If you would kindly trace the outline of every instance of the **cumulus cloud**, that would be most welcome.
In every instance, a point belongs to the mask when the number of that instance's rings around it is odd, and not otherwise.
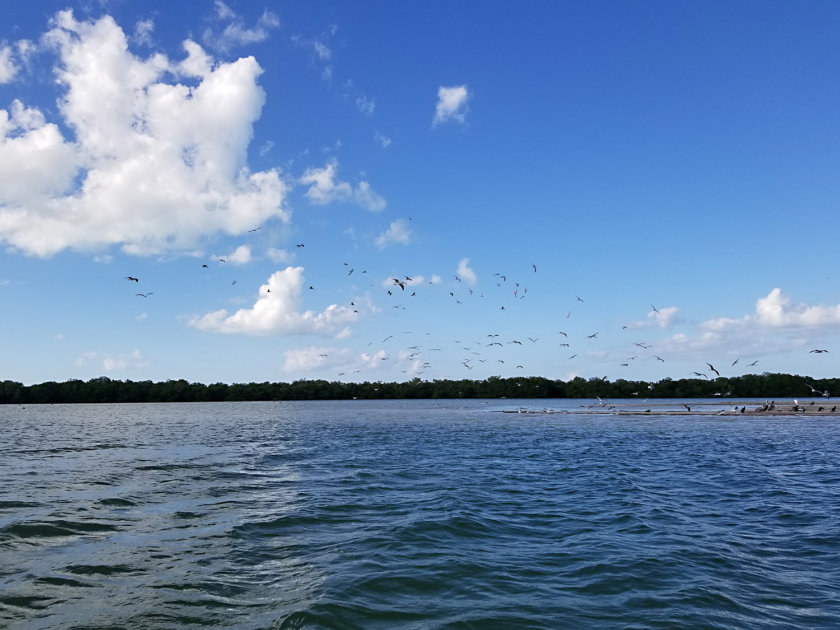
[[[188,324],[202,331],[262,336],[292,334],[320,334],[340,337],[349,334],[348,324],[356,320],[357,316],[353,308],[332,304],[319,314],[312,311],[300,312],[304,280],[303,267],[288,267],[284,270],[276,271],[259,290],[259,297],[253,306],[230,314],[224,309],[192,318]]]
[[[252,255],[250,247],[246,245],[238,246],[235,251],[223,258],[229,263],[236,265],[245,265],[252,261]]]
[[[362,181],[354,188],[350,183],[336,179],[339,166],[337,160],[332,159],[322,168],[308,168],[299,179],[299,183],[310,186],[304,195],[312,202],[320,206],[335,202],[352,203],[370,211],[382,211],[386,205],[385,200],[371,188],[367,181]]]
[[[220,232],[238,234],[273,217],[288,222],[290,214],[284,207],[288,187],[277,170],[251,172],[246,165],[247,148],[264,102],[264,93],[256,81],[262,70],[252,56],[229,63],[215,63],[195,42],[185,41],[186,58],[175,63],[159,53],[142,60],[129,51],[126,35],[110,16],[91,22],[76,21],[71,10],[57,13],[44,40],[58,56],[55,72],[63,92],[59,104],[63,124],[75,134],[66,139],[57,124],[47,121],[41,112],[16,100],[8,110],[0,110],[0,211],[0,240],[27,254],[46,257],[66,249],[96,250],[119,244],[126,253],[141,255],[190,250],[201,238]],[[182,77],[187,83],[166,83],[164,76]]]
[[[462,258],[458,265],[457,271],[457,275],[461,280],[471,284],[475,284],[477,280],[477,277],[473,269],[469,268],[469,258]]]
[[[208,47],[223,51],[227,51],[237,46],[258,43],[268,39],[271,30],[278,27],[280,23],[279,18],[273,13],[266,9],[258,19],[256,24],[250,28],[246,26],[243,19],[233,11],[230,7],[220,0],[216,0],[215,5],[217,22],[225,25],[220,28],[215,25],[205,30],[203,40]]]
[[[411,230],[407,221],[403,219],[398,219],[390,224],[389,228],[375,239],[376,245],[381,249],[393,244],[410,244],[412,235]]]
[[[774,288],[768,295],[757,300],[755,314],[747,315],[739,319],[719,318],[704,322],[703,327],[708,330],[724,330],[729,328],[747,326],[755,324],[771,328],[823,328],[840,326],[840,305],[819,306],[810,306],[803,304],[793,304],[788,296],[784,295],[779,288]]]
[[[466,85],[448,87],[440,86],[438,89],[438,100],[432,126],[436,126],[450,121],[454,121],[463,124],[468,110],[468,102],[470,94]]]

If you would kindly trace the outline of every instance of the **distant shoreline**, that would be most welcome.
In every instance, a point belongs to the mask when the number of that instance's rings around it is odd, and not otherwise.
[[[0,381],[0,404],[76,403],[191,402],[314,400],[427,399],[619,399],[625,400],[672,399],[719,399],[723,405],[740,398],[766,400],[799,398],[804,406],[820,400],[823,407],[831,398],[831,392],[840,392],[840,378],[818,379],[806,376],[772,373],[731,377],[720,377],[713,380],[695,378],[675,380],[668,378],[653,382],[577,377],[568,381],[536,377],[491,377],[481,380],[457,380],[445,379],[425,381],[418,378],[397,382],[347,382],[319,380],[298,380],[290,383],[278,382],[215,384],[191,383],[182,379],[159,382],[122,380],[100,377],[89,380],[50,381],[27,386],[10,380]]]

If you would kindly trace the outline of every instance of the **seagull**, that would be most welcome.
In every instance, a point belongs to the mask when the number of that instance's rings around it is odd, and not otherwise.
[[[656,359],[662,362],[666,362],[661,357],[657,356],[655,356]]]
[[[588,339],[592,339],[598,336],[598,332],[592,334],[587,336]]]
[[[747,365],[749,366],[746,367],[751,367],[756,365],[758,362],[757,360]]]
[[[148,292],[150,293],[138,293],[135,295],[140,296],[146,298],[154,293],[152,292]]]
[[[259,227],[252,229],[248,230],[249,233],[255,232],[261,229],[261,227]]]
[[[139,279],[135,277],[129,276],[128,276],[124,278],[130,281],[139,282]]]
[[[303,243],[298,243],[300,244],[296,244],[296,247],[301,248],[305,247]]]
[[[828,351],[829,350],[821,349],[814,349],[808,352],[811,353],[827,353]]]
[[[740,359],[735,359],[732,363],[731,365],[734,366],[738,363]]]
[[[577,300],[577,301],[582,302],[584,302],[584,300],[578,296],[576,296]]]
[[[653,312],[659,313],[659,311],[652,303],[651,306],[652,310],[653,308]]]

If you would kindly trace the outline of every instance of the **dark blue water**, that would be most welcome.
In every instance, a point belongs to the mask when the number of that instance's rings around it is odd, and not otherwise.
[[[611,416],[504,414],[497,410],[522,406],[523,401],[357,401],[341,402],[109,405],[0,406],[0,626],[21,628],[840,628],[840,418]],[[550,401],[553,408],[579,409],[577,402]]]

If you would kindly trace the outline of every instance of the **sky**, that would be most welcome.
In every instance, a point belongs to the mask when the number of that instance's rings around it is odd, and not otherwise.
[[[836,378],[840,343],[840,272],[836,244],[840,190],[840,3],[829,1],[458,1],[183,1],[5,1],[0,6],[0,378],[29,384],[106,376],[113,379],[237,383],[310,379],[375,382],[524,376],[657,380],[780,372]]]

